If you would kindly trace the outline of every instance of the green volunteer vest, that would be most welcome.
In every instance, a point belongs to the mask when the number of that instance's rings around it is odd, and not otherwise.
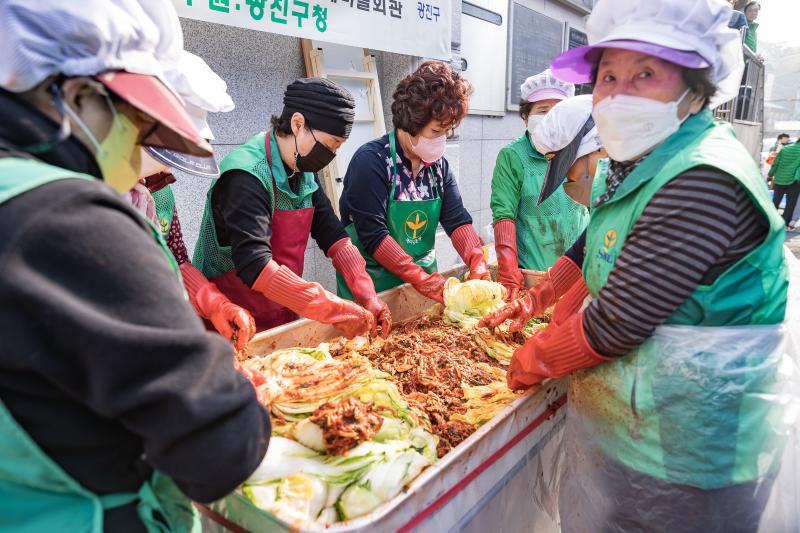
[[[586,227],[589,220],[589,213],[587,209],[570,198],[564,191],[563,187],[559,187],[551,196],[540,205],[537,203],[548,165],[547,159],[533,148],[526,133],[512,142],[506,147],[517,155],[522,164],[524,171],[516,222],[517,234],[518,261],[521,268],[541,271],[545,271],[556,262],[577,239]]]
[[[167,239],[171,228],[175,205],[175,199],[173,191],[170,185],[168,185],[152,194],[155,205],[159,229],[164,240]]]
[[[13,417],[0,400],[0,523],[4,530],[20,532],[67,531],[103,533],[103,512],[138,501],[137,511],[148,532],[153,533],[200,531],[199,518],[189,499],[183,495],[171,479],[156,472],[151,480],[143,484],[138,492],[99,495],[83,487],[47,455]],[[94,179],[93,177],[27,159],[9,157],[0,159],[0,204],[45,184],[65,179]],[[171,257],[159,235],[153,229],[153,234],[167,255]],[[177,265],[172,258],[173,269],[177,272]]]
[[[781,413],[774,400],[765,399],[783,386],[777,367],[774,343],[737,353],[738,346],[730,344],[721,349],[697,352],[675,364],[676,354],[655,335],[629,355],[573,375],[570,398],[581,419],[592,425],[596,441],[606,455],[633,469],[659,479],[709,489],[755,480],[765,474],[759,464],[759,456],[779,456],[783,441],[765,428],[778,427]],[[611,199],[592,210],[587,236],[583,275],[592,297],[598,297],[632,228],[654,194],[670,180],[689,169],[703,165],[717,168],[735,177],[770,224],[766,240],[721,275],[712,285],[699,286],[666,322],[667,326],[689,326],[686,333],[723,337],[741,326],[767,326],[780,324],[784,318],[788,280],[782,248],[784,237],[783,223],[772,206],[755,163],[727,124],[716,123],[708,109],[686,120],[680,129],[657,148],[625,179]],[[602,167],[593,184],[593,201],[606,191],[607,166]]]
[[[435,251],[435,236],[441,213],[443,191],[439,190],[438,198],[428,200],[415,200],[399,201],[395,200],[396,185],[399,181],[397,170],[396,135],[393,129],[389,134],[389,145],[393,168],[391,185],[387,205],[386,217],[389,234],[412,259],[414,263],[430,274],[437,271],[437,265]],[[352,241],[366,261],[366,270],[375,285],[376,292],[388,290],[404,283],[400,278],[385,268],[366,252],[357,234],[354,224],[350,223],[345,229]],[[353,300],[353,296],[343,277],[337,272],[337,293],[340,297]]]
[[[319,188],[312,173],[304,173],[297,193],[293,192],[288,183],[280,156],[272,157],[272,169],[267,161],[265,147],[266,131],[255,135],[244,144],[236,148],[219,163],[220,174],[233,169],[243,170],[257,177],[269,195],[273,214],[276,210],[293,210],[312,207],[312,194]],[[201,222],[199,238],[195,248],[192,263],[209,279],[223,275],[234,269],[231,253],[231,246],[221,246],[217,238],[211,200],[214,184],[208,190],[204,213]],[[280,154],[274,132],[270,137],[271,153]],[[273,189],[273,177],[276,182]]]

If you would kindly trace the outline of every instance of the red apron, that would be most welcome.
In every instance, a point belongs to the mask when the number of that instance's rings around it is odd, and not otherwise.
[[[310,233],[314,212],[313,207],[290,210],[277,210],[277,191],[273,177],[273,197],[274,207],[271,225],[272,233],[270,241],[272,249],[272,259],[280,265],[285,266],[301,277],[303,273],[304,256]],[[212,279],[219,289],[234,303],[248,310],[255,320],[258,332],[287,323],[297,319],[297,315],[287,308],[266,298],[263,294],[248,287],[242,282],[234,269],[225,274]],[[271,166],[270,132],[265,137],[265,148],[267,163]]]

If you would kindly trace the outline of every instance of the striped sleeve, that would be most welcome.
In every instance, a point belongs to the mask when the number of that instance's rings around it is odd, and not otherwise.
[[[584,318],[584,327],[588,343],[600,353],[609,356],[625,355],[652,335],[694,291],[698,285],[711,283],[732,264],[751,250],[763,239],[766,229],[765,222],[746,192],[732,176],[715,169],[700,167],[686,172],[672,180],[654,195],[629,234],[606,284],[587,309]]]

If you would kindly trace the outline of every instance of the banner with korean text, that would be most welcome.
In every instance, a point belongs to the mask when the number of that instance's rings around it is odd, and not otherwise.
[[[204,0],[172,0],[180,17],[339,44],[449,61],[451,57],[451,0]]]

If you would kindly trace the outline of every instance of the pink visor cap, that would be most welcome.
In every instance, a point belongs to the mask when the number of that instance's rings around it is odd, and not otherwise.
[[[575,83],[593,83],[592,73],[600,59],[604,49],[611,48],[629,50],[644,53],[687,68],[708,68],[710,64],[701,55],[694,51],[680,50],[648,42],[633,40],[612,40],[591,45],[575,48],[562,53],[551,62],[551,70],[559,79]]]

